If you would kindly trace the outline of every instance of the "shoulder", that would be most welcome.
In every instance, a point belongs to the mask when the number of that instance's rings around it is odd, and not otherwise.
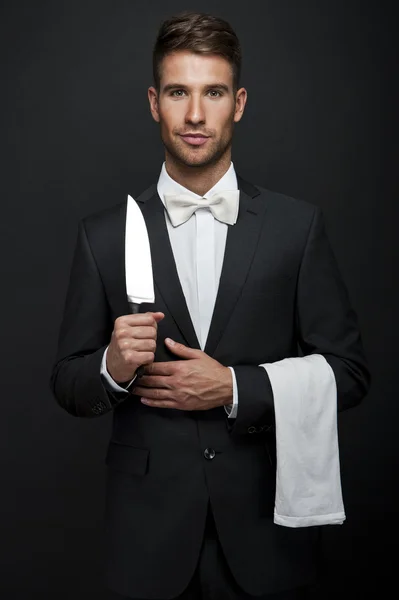
[[[253,202],[261,209],[263,224],[269,232],[271,226],[274,231],[279,231],[282,235],[286,235],[290,239],[306,239],[311,231],[313,225],[317,223],[322,223],[323,217],[322,211],[319,206],[311,202],[268,189],[260,185],[249,183],[239,177],[239,186],[241,190],[251,197]]]
[[[117,203],[106,208],[89,214],[81,219],[81,223],[87,232],[93,232],[107,228],[117,223],[126,215],[127,199],[127,193],[125,198]]]
[[[258,190],[260,201],[265,202],[267,206],[268,210],[272,210],[276,213],[287,216],[299,217],[312,220],[316,213],[322,210],[315,204],[311,202],[268,189],[258,185],[253,186]]]
[[[127,200],[129,192],[121,194],[119,198],[116,198],[117,202],[106,208],[89,214],[81,220],[85,228],[91,230],[111,226],[118,223],[122,220],[124,223],[126,218]],[[156,184],[152,184],[138,196],[134,195],[133,197],[139,202],[148,199],[156,190]]]
[[[124,228],[126,220],[127,200],[129,192],[119,194],[119,198],[115,198],[116,201],[110,206],[95,212],[89,214],[82,218],[80,222],[89,237],[93,235],[106,235],[107,232],[116,230],[121,227]],[[156,188],[156,184],[153,184],[138,196],[133,196],[137,201],[153,193]]]
[[[306,216],[313,215],[320,210],[318,206],[308,201],[290,196],[279,192],[268,189],[260,185],[251,183],[244,179],[238,174],[237,177],[239,188],[249,196],[253,198],[257,198],[258,202],[265,203],[267,209],[271,209],[280,213],[301,215]]]

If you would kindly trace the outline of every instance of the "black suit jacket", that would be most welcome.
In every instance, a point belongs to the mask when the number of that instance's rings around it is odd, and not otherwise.
[[[169,598],[181,593],[193,575],[200,552],[208,501],[210,500],[223,550],[231,570],[239,585],[249,594],[260,595],[303,584],[314,578],[319,527],[289,529],[273,524],[275,484],[275,446],[272,390],[266,371],[257,365],[303,354],[321,353],[332,367],[337,382],[339,411],[357,404],[368,391],[369,376],[356,319],[324,229],[321,210],[314,205],[262,189],[239,179],[240,205],[237,223],[229,228],[221,277],[205,352],[224,365],[234,367],[238,389],[238,418],[229,420],[223,406],[207,411],[185,411],[147,407],[134,394],[113,394],[104,387],[100,375],[100,363],[117,317],[129,313],[125,283],[124,248],[126,201],[84,219],[80,224],[51,384],[53,392],[60,405],[73,415],[90,418],[113,410],[113,427],[107,455],[106,518],[107,580],[110,587],[121,594],[134,597]],[[155,305],[142,305],[141,310],[160,310],[166,315],[159,325],[155,361],[175,360],[162,341],[168,336],[193,348],[199,347],[176,270],[165,222],[164,209],[154,185],[138,198],[149,232],[155,283]]]

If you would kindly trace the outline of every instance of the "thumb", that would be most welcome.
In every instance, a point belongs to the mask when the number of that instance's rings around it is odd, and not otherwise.
[[[187,358],[188,359],[193,358],[197,358],[198,351],[183,344],[176,342],[170,338],[165,338],[165,342],[168,348],[175,354],[183,358]]]
[[[164,317],[165,316],[164,313],[160,312],[151,312],[150,314],[152,315],[157,323],[161,321]]]

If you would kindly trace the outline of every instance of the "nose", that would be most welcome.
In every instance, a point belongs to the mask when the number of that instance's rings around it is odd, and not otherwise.
[[[190,100],[187,106],[187,110],[185,118],[186,123],[190,123],[196,125],[203,123],[205,123],[205,114],[202,102],[201,96],[193,94],[190,98]]]

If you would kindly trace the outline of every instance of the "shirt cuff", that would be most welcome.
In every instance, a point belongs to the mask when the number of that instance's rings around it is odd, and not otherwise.
[[[238,391],[236,379],[234,370],[232,367],[228,367],[230,370],[232,374],[233,390],[233,403],[228,405],[224,406],[225,410],[228,415],[229,418],[236,418],[237,414],[238,406]]]
[[[105,387],[111,391],[120,392],[127,392],[132,384],[135,380],[137,376],[137,373],[130,382],[123,387],[115,382],[109,373],[106,366],[106,360],[108,345],[104,352],[102,360],[101,365],[100,373]]]

